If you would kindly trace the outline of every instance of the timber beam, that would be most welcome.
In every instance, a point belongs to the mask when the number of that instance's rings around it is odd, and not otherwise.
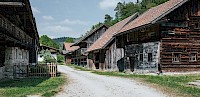
[[[21,2],[0,2],[0,6],[11,7],[23,7],[25,4]]]

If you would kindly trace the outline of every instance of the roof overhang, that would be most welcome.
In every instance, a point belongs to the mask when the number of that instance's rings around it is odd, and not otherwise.
[[[22,7],[26,5],[22,2],[0,2],[0,6],[15,7]]]

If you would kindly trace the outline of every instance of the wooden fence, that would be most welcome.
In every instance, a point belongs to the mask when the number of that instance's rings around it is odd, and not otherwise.
[[[47,63],[49,64],[45,64],[31,65],[21,65],[23,64],[14,65],[13,70],[13,74],[14,78],[18,78],[31,77],[56,77],[57,75],[57,64],[55,63]]]
[[[57,73],[57,64],[55,63],[50,63],[46,64],[40,64],[33,66],[35,65],[30,66],[32,65],[29,66],[29,71],[28,76],[35,77],[56,77]]]

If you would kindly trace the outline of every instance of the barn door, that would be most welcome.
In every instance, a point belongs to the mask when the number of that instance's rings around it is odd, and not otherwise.
[[[130,68],[133,73],[135,65],[135,63],[134,65],[135,61],[135,57],[130,57],[129,61],[130,59]]]

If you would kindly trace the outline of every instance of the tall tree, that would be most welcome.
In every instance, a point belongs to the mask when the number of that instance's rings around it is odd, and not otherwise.
[[[40,44],[41,44],[55,48],[59,49],[60,45],[46,35],[44,35],[40,37]]]
[[[124,4],[120,2],[119,2],[114,10],[115,11],[116,11],[115,17],[119,20],[121,20],[122,15],[122,11],[124,7]]]
[[[111,15],[106,14],[104,20],[105,18],[104,23],[104,24],[108,26],[112,26],[112,23],[113,17],[109,16]]]

